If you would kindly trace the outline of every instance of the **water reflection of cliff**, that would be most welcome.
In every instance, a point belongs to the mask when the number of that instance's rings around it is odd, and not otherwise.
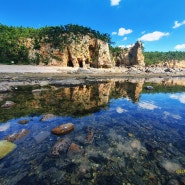
[[[34,93],[34,98],[30,105],[38,109],[43,107],[49,111],[55,114],[62,115],[70,115],[75,116],[84,115],[90,113],[95,112],[107,106],[110,99],[115,98],[125,97],[130,99],[134,102],[138,101],[140,93],[141,93],[142,89],[143,82],[137,83],[124,82],[114,81],[109,81],[109,82],[93,84],[89,85],[84,85],[73,87],[59,87],[51,86],[51,90]]]
[[[32,86],[31,87],[19,86],[15,91],[7,93],[0,94],[0,102],[2,106],[7,100],[15,101],[15,105],[11,108],[7,110],[0,106],[0,122],[6,121],[10,119],[20,117],[31,114],[41,114],[52,113],[56,115],[65,116],[74,116],[76,117],[86,115],[91,113],[96,112],[102,109],[107,108],[111,99],[115,98],[115,99],[123,97],[129,99],[133,102],[138,102],[141,93],[178,92],[185,92],[185,85],[179,84],[180,79],[171,81],[158,78],[161,82],[155,80],[153,81],[148,81],[148,83],[146,79],[132,79],[128,81],[126,80],[107,80],[106,82],[102,82],[85,84],[78,86],[67,87],[57,86],[51,86],[47,88],[44,88]],[[154,90],[149,91],[144,88],[146,85],[150,85],[154,86]]]

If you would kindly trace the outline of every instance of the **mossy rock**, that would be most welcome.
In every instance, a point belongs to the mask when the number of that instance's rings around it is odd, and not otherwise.
[[[4,158],[6,156],[16,148],[16,145],[14,143],[6,141],[7,140],[1,140],[0,143],[0,159]]]

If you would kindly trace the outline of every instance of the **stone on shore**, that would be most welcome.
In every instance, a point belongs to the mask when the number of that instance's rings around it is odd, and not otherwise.
[[[52,133],[58,135],[63,135],[69,133],[74,130],[74,124],[70,123],[66,123],[68,124],[63,124],[57,127],[52,129]]]

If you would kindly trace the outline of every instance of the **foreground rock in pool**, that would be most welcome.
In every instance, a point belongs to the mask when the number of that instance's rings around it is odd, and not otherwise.
[[[4,140],[0,141],[0,159],[2,159],[3,158],[16,148],[16,145],[14,143],[6,141],[7,140]]]
[[[80,146],[74,143],[71,143],[68,149],[67,154],[68,156],[72,156],[81,152],[81,150]]]
[[[22,138],[28,134],[29,132],[29,130],[23,129],[21,129],[23,130],[18,133],[15,133],[8,136],[3,139],[6,140],[10,142],[13,142]]]
[[[57,127],[52,129],[52,133],[58,135],[63,135],[69,133],[74,130],[74,124],[70,123],[66,123],[68,124],[63,124]]]
[[[61,139],[57,141],[54,145],[51,150],[51,154],[54,156],[58,156],[61,152],[62,153],[66,154],[69,147],[71,143],[71,140],[68,138],[63,138],[65,139]]]

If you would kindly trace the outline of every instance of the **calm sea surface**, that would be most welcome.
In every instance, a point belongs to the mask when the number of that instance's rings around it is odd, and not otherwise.
[[[101,185],[172,185],[185,184],[185,79],[172,79],[157,83],[147,82],[144,80],[136,80],[135,82],[110,80],[102,82],[91,83],[68,87],[51,85],[46,87],[32,86],[15,87],[13,91],[8,93],[0,93],[0,105],[3,106],[6,101],[13,101],[15,104],[8,108],[0,107],[0,142],[6,140],[17,145],[15,149],[5,156],[0,158],[0,185]],[[50,131],[54,128],[65,123],[74,123],[74,130],[67,134],[63,135],[55,135]],[[5,146],[0,146],[0,151],[6,150]]]

